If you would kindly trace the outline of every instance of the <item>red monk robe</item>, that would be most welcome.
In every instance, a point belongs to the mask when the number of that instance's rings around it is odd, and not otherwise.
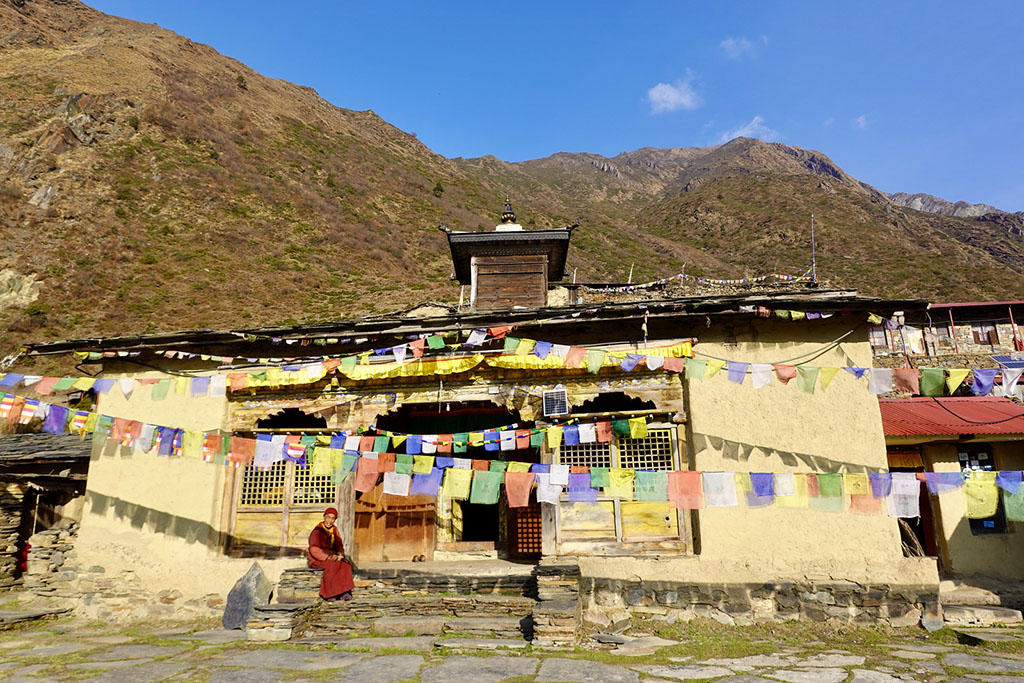
[[[350,600],[354,585],[351,565],[345,558],[343,544],[338,530],[334,523],[335,514],[331,514],[333,507],[325,515],[325,521],[317,525],[308,536],[308,563],[310,567],[324,570],[319,593],[320,597],[326,600],[342,599]]]

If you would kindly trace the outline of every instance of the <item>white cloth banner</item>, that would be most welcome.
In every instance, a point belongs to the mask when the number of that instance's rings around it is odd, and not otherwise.
[[[702,476],[706,503],[706,507],[722,507],[738,505],[738,500],[735,482],[735,475],[731,472],[704,472]]]
[[[795,478],[793,473],[774,473],[774,492],[776,496],[791,496],[795,495]]]
[[[757,363],[753,363],[751,366],[752,381],[754,389],[760,389],[766,386],[770,385],[773,367],[771,364]]]
[[[400,496],[408,496],[411,483],[411,475],[392,472],[385,472],[383,479],[383,493]]]
[[[569,465],[556,465],[554,464],[550,466],[550,481],[552,485],[568,486]]]
[[[593,423],[585,423],[579,425],[579,437],[580,443],[596,443],[596,425]]]
[[[879,395],[891,392],[893,383],[893,373],[892,369],[884,368],[873,368],[868,371],[869,375],[869,392],[876,395]]]
[[[503,430],[499,432],[500,436],[500,451],[512,451],[516,450],[515,432],[512,430]]]
[[[920,483],[913,472],[892,472],[892,488],[887,499],[888,516],[893,517],[909,518],[920,516],[919,500],[920,494]]]
[[[536,498],[538,502],[545,503],[558,504],[562,490],[562,486],[551,482],[551,475],[548,473],[536,473],[536,480],[537,484],[536,493]]]

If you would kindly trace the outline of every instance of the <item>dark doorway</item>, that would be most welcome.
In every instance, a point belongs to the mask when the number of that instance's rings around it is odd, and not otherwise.
[[[585,401],[571,410],[573,414],[607,413],[651,411],[657,409],[654,401],[647,401],[635,397],[631,397],[621,392],[600,393],[596,398]]]
[[[307,414],[300,410],[288,408],[258,421],[256,425],[258,429],[265,429],[294,430],[299,431],[307,429],[314,430],[327,428],[327,421],[321,417]]]

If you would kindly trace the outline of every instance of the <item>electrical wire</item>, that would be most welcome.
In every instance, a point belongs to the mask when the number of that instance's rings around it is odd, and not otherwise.
[[[776,361],[771,362],[770,364],[786,364],[801,360],[808,361],[813,360],[821,356],[835,348],[846,338],[862,327],[866,323],[862,323],[850,330],[834,340],[826,343],[823,347],[786,360]],[[709,354],[701,352],[694,348],[694,354],[715,360],[729,362],[731,359],[722,358]]]
[[[977,421],[964,418],[956,413],[940,402],[938,398],[933,397],[933,401],[941,408],[958,419],[967,424],[984,425],[990,425],[999,424],[1022,418],[1024,418],[1024,413],[1008,417],[1000,420],[988,421]]]

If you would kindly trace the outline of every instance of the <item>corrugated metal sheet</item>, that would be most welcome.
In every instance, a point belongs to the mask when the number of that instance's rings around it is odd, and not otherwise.
[[[1024,407],[1006,398],[996,397],[945,397],[937,398],[920,397],[904,399],[879,399],[884,432],[886,436],[983,434],[1024,434]]]

